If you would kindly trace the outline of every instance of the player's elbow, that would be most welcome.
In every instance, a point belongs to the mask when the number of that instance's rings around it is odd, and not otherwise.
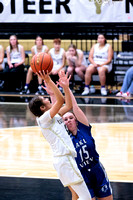
[[[72,104],[68,104],[70,105],[67,105],[67,111],[70,111],[72,108]]]
[[[65,101],[64,98],[65,97],[61,97],[59,100],[59,102],[62,106],[63,105]]]
[[[112,61],[112,58],[109,58],[108,61],[109,65]]]

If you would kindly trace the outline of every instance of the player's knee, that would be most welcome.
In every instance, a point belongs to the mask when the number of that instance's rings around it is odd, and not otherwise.
[[[78,68],[75,68],[75,71],[77,74],[81,72],[80,68],[76,67]]]
[[[31,67],[29,67],[28,71],[29,73],[33,73],[33,71]]]

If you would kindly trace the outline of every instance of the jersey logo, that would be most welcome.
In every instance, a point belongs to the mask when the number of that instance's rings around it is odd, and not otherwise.
[[[108,189],[108,186],[105,184],[101,189],[102,192],[106,193]]]
[[[60,119],[56,121],[60,124],[62,124],[64,122],[62,118],[60,118]]]

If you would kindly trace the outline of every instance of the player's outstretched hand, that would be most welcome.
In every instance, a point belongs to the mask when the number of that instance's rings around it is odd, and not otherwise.
[[[60,71],[59,75],[59,79],[58,83],[62,88],[69,87],[69,81],[71,77],[70,75],[68,78],[68,71],[65,75],[65,73],[62,69],[62,71]]]
[[[36,74],[42,79],[46,81],[44,82],[48,82],[50,79],[50,77],[48,71],[46,73],[43,69],[42,73],[40,70],[37,74],[37,71]]]
[[[45,87],[43,85],[42,88],[50,95],[54,94],[50,87],[49,86],[45,81],[44,79],[44,83]]]

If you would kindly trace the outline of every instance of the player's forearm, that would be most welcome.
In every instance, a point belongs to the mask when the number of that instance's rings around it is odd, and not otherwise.
[[[56,98],[54,94],[50,94],[50,98],[53,105],[56,101]]]
[[[54,94],[54,99],[55,99],[57,100],[56,101],[60,101],[63,102],[62,105],[64,102],[64,98],[62,94],[53,81],[50,79],[51,80],[47,81],[46,82],[53,92],[54,93],[53,96]],[[55,101],[55,100],[52,100],[54,101]]]
[[[68,112],[71,108],[72,110],[72,101],[69,87],[64,87],[66,88],[62,88],[64,89],[65,97],[65,106]]]
[[[73,108],[78,106],[75,98],[71,90],[69,89],[71,97],[72,102],[72,106]]]
[[[89,56],[89,60],[91,64],[96,64],[91,56],[90,58]]]

